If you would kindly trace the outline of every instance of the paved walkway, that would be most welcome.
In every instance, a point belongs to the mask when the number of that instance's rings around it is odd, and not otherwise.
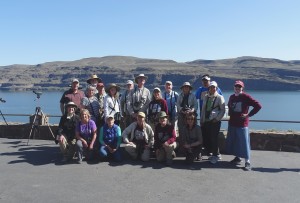
[[[149,202],[153,203],[160,202],[258,202],[300,202],[300,153],[275,152],[263,151],[252,151],[252,159],[253,171],[247,172],[228,163],[233,157],[223,154],[223,159],[215,167],[206,160],[196,162],[191,166],[185,166],[182,158],[176,158],[172,167],[167,167],[152,160],[148,163],[136,162],[128,160],[119,165],[107,162],[74,164],[61,165],[58,146],[51,141],[37,140],[30,140],[28,147],[27,140],[17,140],[0,138],[0,172],[0,202],[56,202]]]

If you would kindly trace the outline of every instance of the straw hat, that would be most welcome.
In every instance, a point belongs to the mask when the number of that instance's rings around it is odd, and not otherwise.
[[[90,79],[87,80],[87,83],[91,84],[91,80],[96,79],[97,79],[98,83],[102,82],[102,79],[100,78],[95,74],[93,74]]]

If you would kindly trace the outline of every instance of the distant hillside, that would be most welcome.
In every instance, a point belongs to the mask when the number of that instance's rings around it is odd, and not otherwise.
[[[250,90],[300,90],[300,60],[286,61],[275,59],[252,57],[240,57],[232,59],[214,60],[199,60],[183,63],[178,63],[172,60],[147,59],[125,56],[108,56],[104,57],[87,58],[74,61],[62,61],[50,62],[34,65],[13,65],[0,67],[1,71],[0,82],[0,90],[12,90],[21,91],[30,89],[53,90],[66,90],[72,78],[77,78],[81,81],[81,85],[85,86],[86,80],[93,74],[97,74],[106,83],[116,82],[120,85],[124,85],[127,79],[133,79],[138,74],[143,73],[149,77],[146,85],[150,88],[157,86],[163,86],[166,80],[171,80],[176,88],[180,87],[184,81],[190,81],[196,88],[201,85],[200,76],[207,73],[211,75],[213,79],[217,81],[220,87],[224,90],[231,90],[234,81],[241,78],[246,84],[246,88]]]

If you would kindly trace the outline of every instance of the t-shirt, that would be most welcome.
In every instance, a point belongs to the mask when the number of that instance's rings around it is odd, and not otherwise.
[[[89,120],[87,124],[82,123],[81,121],[77,123],[76,130],[77,134],[79,131],[80,136],[86,140],[89,141],[92,139],[93,134],[96,130],[96,125],[94,121],[93,120]]]

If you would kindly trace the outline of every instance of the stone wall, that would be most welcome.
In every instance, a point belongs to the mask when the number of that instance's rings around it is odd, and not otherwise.
[[[300,132],[288,132],[280,131],[276,132],[264,131],[250,131],[251,141],[251,148],[254,150],[282,151],[293,152],[300,152]],[[11,124],[7,126],[2,124],[0,127],[0,138],[23,139],[28,139],[31,129],[31,124]],[[44,125],[33,128],[32,133],[30,139],[54,140],[53,135],[52,137],[51,130],[54,134],[54,137],[57,129],[57,125],[53,125],[49,126]],[[225,142],[227,131],[222,130],[219,135],[219,140],[220,152],[224,153],[225,146]]]

